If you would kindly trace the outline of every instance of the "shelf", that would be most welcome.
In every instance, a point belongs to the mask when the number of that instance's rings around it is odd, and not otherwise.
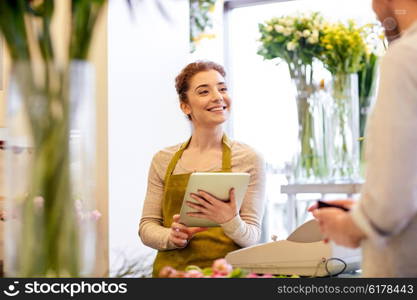
[[[328,194],[332,193],[337,194],[339,193],[344,194],[352,194],[359,193],[363,183],[349,183],[343,184],[327,183],[325,184],[293,184],[285,185],[281,186],[281,193],[288,194],[311,193],[315,193]]]
[[[281,186],[281,193],[288,195],[286,205],[288,217],[288,225],[289,233],[296,229],[299,224],[297,216],[300,214],[297,211],[297,194],[312,194],[316,193],[324,195],[325,194],[345,194],[349,197],[360,192],[362,186],[362,182],[355,182],[351,183],[334,183],[312,184],[290,184]]]

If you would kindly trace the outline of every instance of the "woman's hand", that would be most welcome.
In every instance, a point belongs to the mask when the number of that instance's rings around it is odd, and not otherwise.
[[[235,196],[234,187],[229,192],[229,200],[225,201],[217,198],[210,194],[204,191],[199,190],[197,194],[191,193],[192,198],[198,201],[198,204],[193,202],[187,201],[187,205],[195,209],[195,212],[187,213],[187,215],[199,218],[207,219],[220,224],[226,223],[236,216],[238,213]]]
[[[180,216],[181,215],[177,214],[173,216],[173,222],[171,225],[171,230],[170,234],[169,239],[174,245],[180,248],[182,248],[186,246],[190,240],[196,233],[207,230],[207,228],[201,227],[188,227],[180,223],[179,222]]]

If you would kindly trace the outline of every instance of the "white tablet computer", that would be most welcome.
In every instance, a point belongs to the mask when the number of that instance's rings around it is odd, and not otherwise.
[[[198,190],[202,190],[207,192],[220,199],[229,200],[229,192],[231,188],[235,188],[235,197],[238,209],[239,211],[249,183],[250,173],[230,173],[211,172],[213,173],[205,172],[197,172],[191,174],[188,183],[185,193],[180,213],[180,222],[189,227],[211,227],[220,226],[220,225],[210,220],[188,216],[186,213],[196,211],[186,204],[187,201],[198,203],[197,201],[190,196],[190,193],[197,193]]]

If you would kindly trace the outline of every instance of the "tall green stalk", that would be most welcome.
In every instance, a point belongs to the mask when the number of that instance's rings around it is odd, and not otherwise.
[[[354,115],[358,112],[354,108],[357,104],[357,96],[353,94],[352,87],[352,74],[344,73],[333,74],[332,89],[333,106],[331,112],[331,130],[332,134],[329,138],[329,146],[331,149],[331,177],[336,180],[347,180],[356,179],[358,168],[358,153],[355,144],[359,143],[356,131],[356,125],[357,119]]]
[[[69,276],[76,277],[81,275],[81,263],[79,243],[80,227],[76,213],[72,191],[70,171],[70,119],[71,107],[69,91],[70,72],[69,65],[73,59],[86,60],[91,43],[94,27],[106,0],[71,0],[71,38],[68,47],[68,64],[63,66],[56,60],[51,35],[51,24],[54,13],[55,0],[32,1],[20,0],[0,0],[0,31],[4,36],[12,61],[12,74],[11,79],[19,99],[12,100],[21,102],[9,104],[19,108],[19,113],[23,113],[25,119],[23,123],[16,111],[10,110],[11,127],[15,121],[19,126],[28,127],[27,137],[33,148],[30,161],[22,170],[20,158],[11,153],[12,163],[30,179],[24,191],[11,190],[13,206],[19,212],[15,219],[10,220],[8,224],[15,227],[13,237],[15,245],[14,262],[10,264],[10,275],[25,277],[42,277],[46,276],[61,277]],[[33,68],[34,49],[39,49],[42,61],[40,74]],[[36,21],[39,26],[34,26],[31,21]]]
[[[318,117],[315,113],[316,107],[313,99],[316,89],[313,83],[313,70],[311,65],[298,64],[295,61],[288,63],[290,74],[296,88],[296,96],[298,119],[298,133],[299,151],[295,168],[295,177],[298,182],[311,182],[323,180],[327,173],[326,169],[325,156],[323,152],[324,146],[319,144],[324,143],[322,139],[323,133],[321,132],[322,128],[318,128],[316,124],[318,120],[314,120]]]
[[[359,131],[360,137],[365,137],[365,132],[366,124],[371,103],[375,93],[376,80],[377,72],[378,60],[378,56],[373,53],[371,53],[364,63],[364,68],[358,72],[359,92]],[[361,150],[361,159],[363,155],[363,140],[360,144]]]
[[[88,53],[92,38],[95,24],[106,1],[104,0],[72,0],[72,12],[71,25],[73,31],[71,36],[70,47],[70,58],[83,60],[87,59]]]

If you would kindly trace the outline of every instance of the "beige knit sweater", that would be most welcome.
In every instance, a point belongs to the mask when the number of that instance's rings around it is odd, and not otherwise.
[[[250,173],[250,180],[247,192],[243,201],[239,214],[229,221],[221,225],[225,234],[233,240],[238,245],[245,247],[256,244],[260,238],[261,234],[261,223],[264,210],[265,170],[264,162],[261,156],[248,145],[235,141],[231,141],[232,159],[232,172],[246,172]],[[169,250],[177,247],[169,241],[170,228],[163,227],[162,208],[164,185],[164,178],[169,163],[176,152],[180,149],[180,144],[163,149],[154,155],[150,168],[148,178],[148,185],[141,218],[139,226],[139,235],[143,243],[152,248],[159,250]],[[191,171],[183,168],[180,162],[177,164],[173,174],[191,173]],[[201,172],[221,170],[221,159],[214,167],[209,170],[195,170]]]

